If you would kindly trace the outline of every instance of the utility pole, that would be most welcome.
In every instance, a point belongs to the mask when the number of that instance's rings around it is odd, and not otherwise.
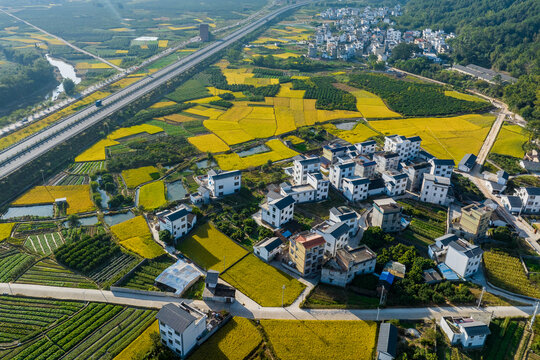
[[[284,293],[286,286],[284,285],[286,284],[282,285],[282,307],[284,307]]]
[[[529,326],[529,330],[532,331],[532,329],[536,316],[538,312],[539,302],[537,301],[536,303],[534,312],[531,318],[531,320]]]
[[[482,299],[483,299],[483,296],[485,291],[485,287],[483,285],[481,295],[478,302],[477,308],[480,308]]]
[[[377,310],[377,316],[376,321],[379,321],[380,307],[378,307]]]
[[[224,255],[223,260],[222,273],[225,271],[225,257]]]

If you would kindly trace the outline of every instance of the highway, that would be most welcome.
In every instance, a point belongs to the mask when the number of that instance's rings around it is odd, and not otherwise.
[[[224,49],[243,37],[259,28],[286,11],[308,4],[309,0],[281,8],[259,19],[230,34],[224,38],[211,44],[139,81],[103,99],[101,108],[91,105],[82,110],[27,138],[0,153],[0,178],[5,177],[65,141],[94,125],[135,100],[160,86],[175,77],[180,75],[205,60]]]

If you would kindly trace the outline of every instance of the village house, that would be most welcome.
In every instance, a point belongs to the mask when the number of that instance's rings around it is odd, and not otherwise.
[[[435,204],[444,205],[448,205],[449,201],[448,196],[448,191],[450,187],[450,179],[446,177],[431,175],[433,174],[424,174],[424,179],[422,185],[420,196],[421,201]]]
[[[352,250],[340,249],[336,251],[335,257],[329,258],[322,267],[321,276],[321,282],[324,283],[336,286],[344,287],[352,281],[356,275],[363,274],[372,273],[375,268],[377,255],[368,247],[363,245],[358,248]]]
[[[401,213],[402,209],[401,205],[397,204],[393,199],[389,198],[385,199],[379,199],[373,201],[373,207],[371,221],[371,226],[376,226],[380,227],[385,232],[395,232],[401,230]]]
[[[290,239],[289,252],[289,257],[290,261],[297,271],[303,276],[311,276],[321,271],[325,245],[325,241],[322,235],[311,233],[307,234],[301,234]]]
[[[159,322],[159,329],[161,342],[183,359],[188,355],[197,344],[206,330],[206,324],[207,316],[202,312],[183,302],[179,304],[168,303],[160,309],[156,316]]]
[[[182,204],[175,209],[162,211],[156,214],[160,231],[167,230],[172,236],[176,240],[190,232],[196,223],[197,217],[192,213],[192,209],[188,206]]]

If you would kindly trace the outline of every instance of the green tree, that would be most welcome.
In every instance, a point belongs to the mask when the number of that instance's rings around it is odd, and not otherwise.
[[[174,241],[174,240],[169,230],[163,230],[159,231],[159,239],[168,245],[173,245]]]
[[[65,93],[70,96],[74,94],[75,88],[75,84],[72,79],[67,78],[62,82]]]
[[[80,223],[79,218],[77,215],[73,214],[69,216],[68,216],[67,220],[70,227],[78,227]]]
[[[390,57],[389,61],[392,62],[399,60],[407,60],[411,58],[414,54],[415,52],[419,52],[419,50],[420,50],[416,44],[410,44],[403,42],[404,43],[400,43],[392,49],[392,53]]]

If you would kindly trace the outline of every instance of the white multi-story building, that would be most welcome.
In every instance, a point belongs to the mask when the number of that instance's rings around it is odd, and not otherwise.
[[[168,303],[160,309],[156,316],[159,322],[159,327],[161,342],[182,358],[185,358],[196,345],[206,330],[206,324],[207,316],[200,311],[182,302],[179,304]]]
[[[241,186],[241,172],[237,170],[231,171],[220,171],[210,170],[208,173],[208,184],[207,186],[211,193],[213,197],[219,197],[228,195],[236,193],[240,190]]]
[[[479,270],[482,260],[482,256],[483,252],[481,248],[476,245],[471,244],[465,240],[459,238],[453,234],[447,234],[436,239],[435,240],[435,244],[430,245],[428,248],[429,255],[437,262],[443,262],[460,277],[465,278],[473,275]]]
[[[157,213],[156,215],[158,219],[159,231],[168,230],[169,232],[175,240],[187,234],[193,228],[195,224],[197,219],[195,215],[191,212],[191,208],[183,204],[173,210],[167,210]]]
[[[540,188],[536,187],[521,187],[516,190],[516,195],[521,199],[522,205],[522,212],[526,213],[530,213],[534,214],[540,212]]]
[[[348,245],[349,237],[349,226],[344,222],[335,223],[327,220],[320,224],[316,225],[313,229],[314,232],[322,236],[326,242],[325,247],[325,253],[329,256],[335,256],[337,250],[343,248]]]
[[[489,326],[479,321],[477,321],[471,318],[453,317],[441,317],[440,322],[440,326],[452,345],[460,345],[465,349],[475,349],[482,348],[484,345],[487,337],[490,333]]]
[[[377,164],[375,161],[369,159],[362,156],[361,156],[355,159],[356,166],[355,164],[355,170],[354,174],[358,176],[371,179],[375,178],[375,171]]]
[[[307,177],[307,184],[314,188],[316,191],[315,201],[320,201],[324,200],[328,198],[329,185],[330,183],[328,179],[323,176],[320,172],[315,172],[313,173],[309,173]]]
[[[416,191],[420,189],[423,180],[423,176],[431,171],[431,167],[429,163],[425,162],[414,164],[408,166],[404,166],[403,171],[407,174],[408,178],[407,185],[408,190],[412,191]]]
[[[408,177],[405,173],[401,173],[393,171],[394,172],[387,172],[382,172],[382,178],[385,183],[386,191],[387,196],[396,196],[404,194],[406,190]]]
[[[397,204],[392,198],[387,198],[385,199],[378,199],[373,201],[373,208],[371,220],[371,226],[379,226],[385,232],[395,232],[401,230],[401,213],[402,209],[401,205]]]
[[[354,145],[358,151],[360,155],[371,155],[375,153],[377,143],[373,140],[369,140],[359,143],[357,143]]]
[[[349,227],[349,233],[350,237],[354,236],[359,231],[360,221],[360,217],[358,213],[348,207],[344,206],[334,207],[330,209],[329,214],[329,220],[335,223],[345,222]]]
[[[289,195],[283,196],[280,194],[272,194],[267,197],[266,201],[260,205],[261,211],[261,220],[275,228],[279,228],[284,224],[292,220],[294,215],[294,207],[295,201],[293,197]]]
[[[342,180],[347,177],[351,177],[354,175],[355,167],[355,163],[352,161],[347,161],[342,163],[336,163],[330,167],[330,182],[337,190],[342,190]]]
[[[424,202],[443,205],[447,205],[449,201],[448,196],[448,190],[450,186],[450,179],[445,177],[437,176],[429,174],[425,174],[421,190],[420,200]]]
[[[376,171],[380,173],[386,171],[397,170],[399,165],[400,159],[398,154],[394,152],[378,152],[374,154],[374,160],[376,163]]]
[[[453,172],[455,166],[455,162],[450,159],[440,159],[434,158],[428,161],[431,166],[430,173],[431,174],[436,176],[440,176],[450,178]]]
[[[307,182],[307,174],[317,172],[320,170],[320,157],[309,157],[301,156],[301,159],[295,159],[293,163],[293,182],[295,185],[306,184]]]
[[[410,137],[408,138],[404,136],[394,135],[392,136],[387,136],[385,139],[384,151],[398,153],[400,162],[401,161],[413,160],[417,157],[420,150],[421,141],[422,139],[418,136]]]
[[[337,249],[335,257],[331,258],[322,266],[321,277],[321,282],[324,283],[336,286],[344,287],[352,281],[356,275],[372,273],[374,272],[377,255],[368,247],[364,245],[354,250]]]
[[[366,178],[362,178],[357,176],[353,176],[349,177],[342,178],[342,192],[345,197],[351,202],[360,201],[367,199],[368,195],[368,191],[370,180]]]

